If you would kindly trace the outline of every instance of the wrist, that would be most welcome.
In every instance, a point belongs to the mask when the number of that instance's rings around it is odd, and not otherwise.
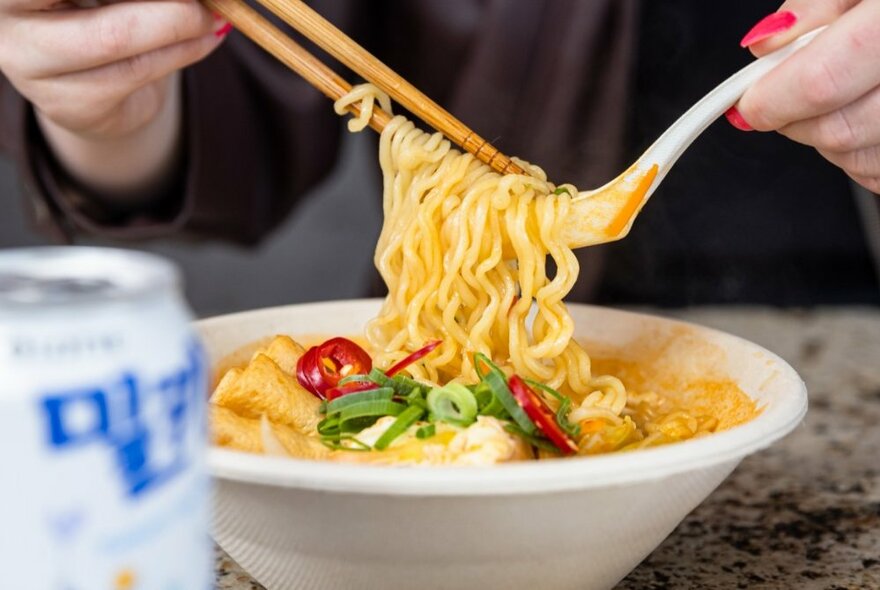
[[[159,194],[173,175],[180,157],[182,138],[182,100],[180,74],[176,72],[160,83],[166,85],[163,103],[154,117],[147,123],[123,135],[110,137],[103,137],[72,131],[55,123],[35,108],[37,123],[54,158],[64,171],[79,185],[116,205],[143,205]]]

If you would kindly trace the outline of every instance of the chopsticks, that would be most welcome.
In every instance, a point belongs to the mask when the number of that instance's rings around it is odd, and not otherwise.
[[[462,148],[501,174],[525,172],[517,164],[384,64],[300,0],[257,0],[265,7],[360,76],[371,82],[397,102]],[[242,33],[291,69],[332,100],[337,100],[349,92],[352,86],[304,48],[282,32],[241,0],[202,0],[203,4],[229,21]],[[391,115],[375,106],[369,126],[380,132],[390,120]],[[355,115],[359,114],[359,104],[353,104],[349,108]]]

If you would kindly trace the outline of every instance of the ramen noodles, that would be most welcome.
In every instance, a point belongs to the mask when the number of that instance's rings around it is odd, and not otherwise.
[[[718,419],[705,413],[694,414],[651,391],[630,392],[616,376],[594,374],[589,355],[573,337],[575,326],[563,300],[578,278],[578,262],[563,236],[563,225],[577,191],[572,185],[553,186],[540,168],[518,161],[528,174],[500,176],[471,155],[458,151],[440,133],[428,134],[400,115],[388,122],[380,138],[379,158],[383,176],[383,225],[374,261],[390,291],[379,313],[366,327],[366,349],[346,338],[334,338],[305,350],[288,336],[279,336],[244,366],[228,370],[213,395],[215,434],[218,444],[243,450],[338,460],[422,464],[488,464],[539,457],[599,453],[652,446],[702,436],[719,428]],[[354,131],[367,126],[374,103],[390,109],[387,98],[365,84],[335,105],[340,113],[352,102],[361,101],[361,116],[348,125]],[[556,271],[548,274],[548,259]]]

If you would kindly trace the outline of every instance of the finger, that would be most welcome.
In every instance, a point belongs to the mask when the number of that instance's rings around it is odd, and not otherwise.
[[[869,191],[875,194],[875,196],[880,195],[880,177],[862,177],[849,174],[848,176],[857,183],[865,188]]]
[[[812,118],[835,110],[859,98],[880,83],[880,69],[876,65],[880,60],[880,1],[864,1],[842,16],[808,45],[797,52],[761,79],[746,92],[737,105],[739,112],[753,128],[766,131],[778,129],[796,121]]]
[[[219,46],[222,40],[212,33],[196,39],[185,41],[97,68],[40,81],[39,97],[34,101],[46,116],[62,126],[74,130],[87,130],[103,118],[129,95],[141,88],[203,59]],[[89,105],[85,109],[80,105]]]
[[[853,151],[880,144],[880,86],[854,102],[830,113],[809,119],[796,122],[782,128],[778,131],[792,140],[827,151],[840,153]]]
[[[832,163],[843,169],[849,174],[853,176],[866,177],[880,177],[880,147],[875,146],[864,149],[841,153],[824,150],[818,150],[820,154]]]
[[[225,23],[219,21],[196,0],[152,0],[144,2],[123,2],[97,8],[64,10],[27,14],[16,28],[19,61],[28,64],[28,72],[32,77],[45,78],[67,73],[91,69],[188,40],[195,39],[216,30]]]
[[[760,21],[746,34],[741,43],[742,47],[748,47],[756,57],[760,57],[786,45],[800,36],[821,26],[831,23],[844,13],[860,2],[860,0],[788,0],[781,5],[778,10]]]

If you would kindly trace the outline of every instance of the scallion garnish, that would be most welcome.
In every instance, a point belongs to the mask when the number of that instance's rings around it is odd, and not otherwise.
[[[433,419],[464,427],[473,423],[477,414],[478,406],[473,394],[463,385],[456,383],[450,383],[444,386],[432,389],[427,396],[427,405]]]
[[[559,407],[556,414],[556,420],[560,427],[570,436],[576,438],[580,435],[581,429],[580,425],[573,423],[568,420],[572,402],[571,399],[565,396],[548,386],[530,379],[525,379],[526,383],[533,387],[550,395],[559,402]]]
[[[474,396],[478,404],[478,414],[483,415],[490,416],[504,420],[510,420],[511,418],[504,407],[487,384],[482,381],[473,388]]]
[[[344,408],[354,404],[373,401],[390,401],[394,394],[393,389],[389,388],[379,388],[371,390],[349,394],[335,399],[327,404],[325,413],[329,415],[340,412]]]
[[[538,429],[513,396],[507,384],[506,376],[487,356],[481,353],[475,353],[475,366],[478,374],[491,390],[522,431],[529,435],[533,435]],[[480,370],[480,362],[488,369],[484,375]]]
[[[504,429],[512,434],[519,436],[528,442],[532,446],[559,454],[559,450],[553,443],[546,439],[524,432],[517,424],[509,423],[504,426]]]
[[[354,435],[349,434],[335,437],[322,437],[322,443],[332,450],[356,451],[357,452],[371,451],[372,447],[364,443],[355,437]],[[346,441],[356,444],[354,448],[346,446],[342,443]]]
[[[417,429],[416,434],[417,439],[426,439],[434,436],[436,432],[436,428],[434,424],[427,424]]]
[[[387,377],[384,371],[375,367],[373,367],[367,377],[372,381],[383,386],[390,386],[391,378]]]
[[[396,419],[386,431],[379,437],[374,446],[378,450],[383,450],[389,446],[392,442],[406,431],[409,427],[420,419],[424,415],[424,410],[415,406],[410,406],[398,415]]]
[[[376,383],[378,387],[379,384],[371,379],[369,375],[361,374],[353,374],[355,375],[350,375],[341,379],[337,385],[337,387],[356,382],[363,383]]]
[[[349,405],[343,408],[339,414],[340,425],[345,431],[345,423],[355,419],[364,418],[377,418],[385,416],[396,416],[403,412],[407,407],[403,404],[391,401],[379,400],[373,401],[365,401]]]

